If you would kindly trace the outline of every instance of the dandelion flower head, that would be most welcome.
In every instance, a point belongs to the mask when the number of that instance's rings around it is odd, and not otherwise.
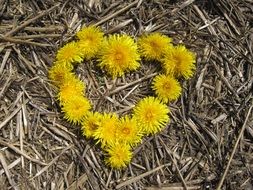
[[[67,65],[63,63],[59,62],[56,62],[50,69],[48,73],[49,79],[51,79],[54,84],[58,87],[65,83],[67,81],[71,78],[75,76],[74,75],[71,71],[72,71],[72,65]]]
[[[117,115],[113,113],[104,113],[101,117],[101,121],[99,126],[94,133],[94,139],[98,140],[98,142],[101,142],[102,147],[104,147],[111,144],[115,141],[116,131],[118,125],[119,119]]]
[[[82,62],[83,58],[81,57],[83,56],[79,46],[77,42],[71,42],[65,45],[61,48],[58,51],[56,57],[57,61],[67,64],[79,63]]]
[[[160,74],[154,78],[152,84],[152,88],[155,92],[155,93],[158,97],[160,99],[165,103],[169,102],[170,101],[175,100],[180,96],[181,92],[181,87],[179,83],[173,76],[162,74]]]
[[[167,36],[159,33],[152,33],[150,34],[141,36],[138,41],[138,46],[142,57],[143,56],[145,59],[150,60],[155,60],[160,61],[165,53],[169,49],[172,47],[171,40],[172,39]]]
[[[135,118],[131,118],[127,115],[125,116],[120,118],[120,119],[117,130],[117,136],[116,136],[118,141],[121,142],[129,144],[132,146],[136,145],[136,144],[141,142],[142,138],[142,134],[140,129],[138,125],[137,126],[137,121]]]
[[[100,125],[102,117],[102,114],[98,112],[90,112],[88,113],[87,113],[82,122],[82,124],[81,128],[84,136],[87,136],[85,137],[90,138],[94,136],[94,133]]]
[[[118,169],[124,168],[125,167],[130,163],[132,156],[132,154],[130,146],[126,144],[115,143],[113,144],[107,148],[108,158],[107,156],[106,163],[113,168]]]
[[[77,36],[80,41],[78,43],[81,49],[82,54],[83,52],[83,57],[86,59],[90,59],[95,57],[100,49],[103,41],[103,37],[104,33],[102,32],[100,28],[93,26],[83,27],[78,33],[77,31]]]
[[[150,134],[154,134],[162,130],[166,125],[169,120],[169,115],[168,117],[169,109],[169,108],[158,99],[154,97],[146,97],[139,101],[135,108],[134,109],[133,117],[135,117],[136,118],[138,123],[142,129],[144,133],[145,134],[149,135]]]
[[[195,70],[195,58],[196,60],[195,54],[187,49],[186,48],[186,47],[182,45],[180,45],[173,47],[171,50],[166,53],[164,58],[163,61],[163,66],[167,74],[172,74],[176,77],[183,77],[184,79],[188,79],[193,76],[193,74]]]
[[[64,102],[63,107],[62,105],[62,110],[64,113],[64,118],[68,120],[70,122],[75,124],[80,123],[85,116],[88,112],[91,107],[91,105],[89,101],[86,97],[82,96],[72,96],[68,98],[68,101]]]
[[[139,62],[140,58],[139,54],[137,50],[137,45],[131,37],[127,35],[120,35],[116,34],[114,35],[110,35],[105,41],[101,50],[100,61],[100,67],[105,69],[113,78],[123,75],[125,71],[131,71],[135,70],[140,66]]]
[[[58,94],[58,98],[61,104],[67,101],[68,101],[69,97],[74,96],[83,96],[84,94],[85,88],[85,84],[79,79],[75,76],[73,74],[73,76],[68,78],[68,81],[66,81],[60,86]]]

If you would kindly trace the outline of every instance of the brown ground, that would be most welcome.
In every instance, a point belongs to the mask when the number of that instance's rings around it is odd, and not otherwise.
[[[69,1],[55,1],[51,0],[39,1],[22,1],[0,0],[0,159],[0,189],[66,189],[70,190],[81,189],[160,189],[164,190],[195,189],[253,189],[253,118],[252,114],[253,52],[253,0],[247,0],[166,0],[141,0],[133,1],[113,0]],[[131,164],[122,171],[112,170],[104,164],[104,153],[92,142],[82,137],[79,127],[71,125],[64,121],[57,102],[54,97],[56,92],[47,77],[47,72],[53,62],[57,49],[70,40],[82,25],[95,24],[101,26],[107,33],[122,32],[138,36],[145,30],[162,32],[173,38],[175,44],[182,43],[197,53],[197,71],[192,79],[183,82],[184,92],[179,100],[170,104],[171,112],[171,121],[167,128],[159,134],[145,139],[142,145],[138,146]],[[96,110],[108,110],[127,113],[140,98],[150,93],[149,85],[152,75],[155,71],[154,64],[146,65],[136,73],[127,75],[124,79],[113,81],[89,62],[77,68],[77,72],[87,85],[87,96],[94,102]]]

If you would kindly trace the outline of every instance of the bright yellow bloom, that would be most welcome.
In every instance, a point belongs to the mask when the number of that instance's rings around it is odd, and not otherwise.
[[[107,148],[108,158],[107,156],[106,163],[109,165],[113,168],[118,169],[124,168],[125,167],[130,163],[132,156],[132,154],[130,146],[126,144],[115,143]]]
[[[68,81],[67,81],[60,86],[58,94],[58,98],[61,104],[64,104],[64,102],[68,101],[69,97],[74,96],[84,96],[85,89],[85,85],[81,80],[74,76],[73,77],[69,77]]]
[[[57,61],[62,62],[68,64],[78,63],[82,62],[83,58],[82,57],[83,55],[81,50],[77,42],[71,42],[69,43],[68,43],[64,46],[58,50],[56,57]]]
[[[152,88],[155,92],[155,93],[158,97],[160,99],[165,103],[170,102],[168,101],[176,100],[180,95],[182,90],[180,85],[178,81],[173,77],[169,75],[161,74],[154,78],[152,84],[153,84]]]
[[[103,41],[103,37],[104,33],[102,32],[100,28],[93,26],[87,26],[89,27],[85,27],[78,32],[77,33],[77,37],[78,37],[80,41],[78,43],[80,47],[84,58],[86,59],[90,59],[95,57],[100,49]]]
[[[70,71],[72,71],[72,65],[67,65],[63,63],[57,62],[48,70],[49,79],[51,79],[54,84],[58,87],[62,85],[64,83],[70,79],[68,78],[74,77],[74,74]]]
[[[68,101],[64,102],[63,107],[62,105],[62,110],[64,113],[64,118],[68,120],[70,122],[75,123],[73,124],[80,123],[85,116],[89,111],[89,110],[91,107],[91,105],[89,101],[86,97],[82,96],[72,96],[68,98]]]
[[[181,45],[178,45],[178,46],[171,48],[171,50],[166,53],[164,58],[163,61],[163,66],[167,74],[172,74],[176,76],[174,77],[182,77],[186,79],[188,79],[193,76],[193,74],[195,70],[195,65],[196,57],[194,53],[186,49],[185,46]]]
[[[136,144],[141,142],[142,138],[142,135],[140,127],[137,125],[137,121],[135,118],[131,118],[127,115],[121,118],[120,117],[120,121],[118,125],[117,132],[117,140],[122,143],[126,143],[132,146],[136,145]]]
[[[138,46],[141,54],[145,59],[150,60],[156,60],[161,61],[162,58],[167,50],[172,47],[171,40],[172,39],[167,36],[159,33],[152,33],[150,34],[141,36],[138,41]]]
[[[104,147],[109,144],[109,145],[115,142],[116,140],[116,131],[118,124],[119,120],[118,116],[114,113],[104,113],[101,117],[101,121],[99,126],[94,133],[94,139],[98,140],[98,142],[101,142],[102,147]]]
[[[131,37],[127,35],[120,35],[114,34],[116,35],[110,35],[106,41],[104,42],[103,47],[101,50],[100,62],[99,65],[100,67],[105,69],[113,78],[124,75],[125,70],[126,71],[131,71],[135,70],[140,66],[139,62],[140,58],[139,54],[137,50],[137,45]]]
[[[102,117],[102,114],[98,112],[91,112],[87,113],[82,122],[82,124],[81,128],[84,136],[86,136],[88,138],[94,137],[94,133],[100,125]]]
[[[162,130],[166,125],[169,120],[169,115],[168,117],[169,109],[165,104],[164,104],[160,102],[161,101],[156,98],[152,97],[147,97],[143,99],[139,101],[139,102],[134,109],[134,113],[133,117],[135,117],[138,123],[142,129],[145,135],[146,134],[154,134]]]

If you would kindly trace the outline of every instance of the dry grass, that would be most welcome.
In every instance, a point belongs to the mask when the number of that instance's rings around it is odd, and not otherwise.
[[[253,27],[252,0],[187,0],[155,1],[151,0],[123,1],[108,0],[70,1],[0,1],[0,140],[0,189],[65,189],[69,190],[82,189],[144,189],[148,190],[159,189],[163,190],[198,189],[253,189],[253,117],[252,113],[253,69]],[[184,91],[179,101],[171,103],[171,122],[166,129],[159,134],[148,138],[135,150],[133,160],[127,168],[121,171],[112,170],[104,165],[102,152],[94,143],[82,137],[79,127],[70,125],[62,119],[62,114],[55,99],[55,89],[47,78],[47,72],[53,62],[57,49],[72,39],[76,32],[84,25],[99,24],[107,33],[122,32],[137,36],[146,31],[160,31],[173,38],[175,44],[182,43],[197,53],[197,70],[195,76],[187,82],[183,82]],[[157,70],[152,63],[144,65],[138,72],[117,80],[113,81],[89,62],[77,68],[77,73],[87,84],[87,95],[93,102],[97,111],[110,110],[123,114],[129,112],[137,101],[150,93],[149,83]]]

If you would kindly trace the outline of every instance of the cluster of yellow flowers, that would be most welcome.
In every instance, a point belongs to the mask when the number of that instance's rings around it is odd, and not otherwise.
[[[49,77],[58,88],[58,92],[57,97],[60,103],[65,119],[74,124],[80,124],[84,137],[96,139],[106,153],[106,163],[112,167],[118,169],[126,166],[131,161],[132,155],[132,149],[141,142],[144,136],[157,133],[163,129],[169,121],[169,109],[167,103],[177,99],[181,93],[181,87],[177,79],[180,78],[188,79],[192,76],[195,69],[195,54],[186,49],[184,45],[172,46],[170,38],[159,33],[153,33],[141,36],[136,43],[133,38],[125,34],[114,34],[105,36],[101,29],[93,26],[89,26],[84,28],[77,33],[78,40],[67,44],[57,51],[55,64],[49,69]],[[100,68],[105,70],[113,78],[119,77],[123,75],[127,72],[137,70],[140,66],[140,59],[155,61],[161,64],[163,71],[153,79],[152,88],[156,97],[151,96],[141,99],[134,108],[132,114],[119,117],[114,113],[102,113],[91,111],[91,103],[85,96],[85,85],[74,73],[73,69],[75,64],[79,64],[86,60],[90,60],[96,58]]]

